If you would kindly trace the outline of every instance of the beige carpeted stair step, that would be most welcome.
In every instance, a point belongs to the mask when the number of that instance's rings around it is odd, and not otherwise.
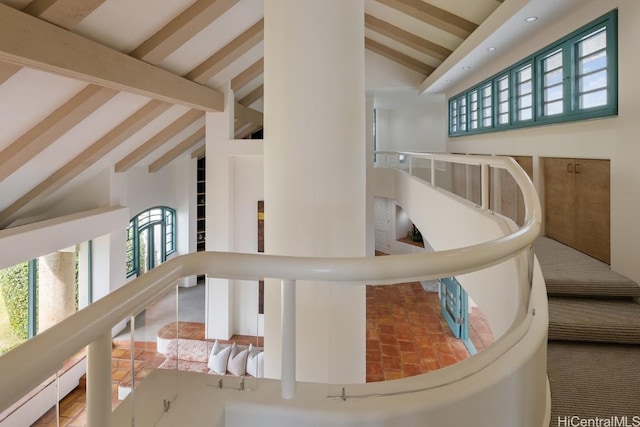
[[[554,240],[546,237],[539,237],[533,247],[541,266],[547,289],[548,296],[575,296],[615,298],[626,297],[640,297],[640,286],[630,279],[611,270],[609,265]]]
[[[558,423],[558,416],[562,421],[573,416],[582,419],[591,419],[597,417],[609,419],[613,416],[628,416],[628,425],[632,426],[633,416],[640,415],[640,370],[638,366],[640,358],[640,346],[636,345],[550,341],[548,347],[548,375],[552,398],[550,426],[571,425],[570,423]]]
[[[640,344],[640,305],[631,300],[611,299],[549,297],[549,340],[559,340],[593,342],[606,342],[630,344]]]

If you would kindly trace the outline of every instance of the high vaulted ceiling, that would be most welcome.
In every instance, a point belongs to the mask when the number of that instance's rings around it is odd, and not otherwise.
[[[10,0],[0,0],[0,195],[0,227],[6,226],[19,217],[30,213],[30,209],[114,166],[116,172],[124,172],[133,167],[146,167],[150,173],[156,172],[182,154],[202,155],[204,140],[204,111],[220,111],[223,105],[222,92],[229,86],[235,94],[236,138],[246,137],[262,127],[264,0]],[[366,85],[368,89],[417,89],[496,11],[523,0],[431,0],[365,0]]]

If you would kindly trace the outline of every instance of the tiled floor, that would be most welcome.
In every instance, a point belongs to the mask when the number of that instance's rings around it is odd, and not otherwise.
[[[462,342],[454,337],[441,315],[437,293],[425,291],[419,282],[394,285],[367,287],[367,370],[366,382],[396,379],[428,372],[447,366],[470,356]],[[114,409],[118,402],[118,385],[129,385],[131,378],[131,347],[128,341],[117,343],[112,355],[112,402]],[[76,427],[86,425],[86,406],[84,385],[80,385],[60,402],[60,426]],[[136,385],[164,360],[164,356],[156,352],[156,343],[136,343],[133,350]],[[475,307],[470,315],[470,338],[479,352],[495,340],[484,315]],[[204,324],[180,322],[177,326],[177,336],[181,338],[202,339],[204,335]],[[34,424],[34,426],[56,426],[55,407]],[[176,336],[176,325],[171,323],[159,331],[159,335],[171,338]],[[256,337],[232,337],[238,344],[246,344],[250,341],[259,346],[263,345],[262,339],[256,343]]]
[[[439,301],[437,292],[426,292],[419,282],[413,282],[387,286],[367,286],[367,330],[366,353],[367,357],[366,380],[370,382],[396,379],[425,373],[448,366],[470,356],[462,341],[455,338],[440,313]],[[479,352],[495,340],[494,339],[485,316],[475,307],[470,315],[470,338]]]

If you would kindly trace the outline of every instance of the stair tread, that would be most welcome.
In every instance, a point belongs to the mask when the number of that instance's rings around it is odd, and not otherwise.
[[[550,341],[548,347],[548,375],[552,400],[551,411],[552,421],[569,414],[586,418],[611,416],[611,414],[640,414],[640,401],[637,386],[640,382],[640,371],[637,367],[640,356],[640,346],[620,344]]]
[[[568,295],[596,297],[600,296],[609,297],[640,297],[640,286],[630,279],[611,270],[609,265],[547,237],[539,237],[533,247],[535,253],[540,263],[547,289],[548,295]]]
[[[640,343],[640,305],[630,300],[581,298],[549,297],[549,339],[559,339],[577,341],[605,342]]]

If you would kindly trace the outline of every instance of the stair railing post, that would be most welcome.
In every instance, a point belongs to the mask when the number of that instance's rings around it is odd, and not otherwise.
[[[481,166],[481,209],[485,210],[489,209],[490,199],[489,173],[489,165],[482,163]]]
[[[112,352],[112,341],[111,331],[104,334],[88,345],[87,354],[87,390],[86,394],[87,412],[87,425],[94,427],[107,427],[111,426],[112,401],[111,393],[112,381],[111,374]]]
[[[288,400],[293,399],[295,395],[296,383],[296,329],[295,325],[296,317],[296,295],[295,288],[296,284],[295,280],[287,279],[283,279],[281,296],[282,300],[281,308],[282,312],[281,316],[282,324],[282,349],[281,382],[281,397]]]

